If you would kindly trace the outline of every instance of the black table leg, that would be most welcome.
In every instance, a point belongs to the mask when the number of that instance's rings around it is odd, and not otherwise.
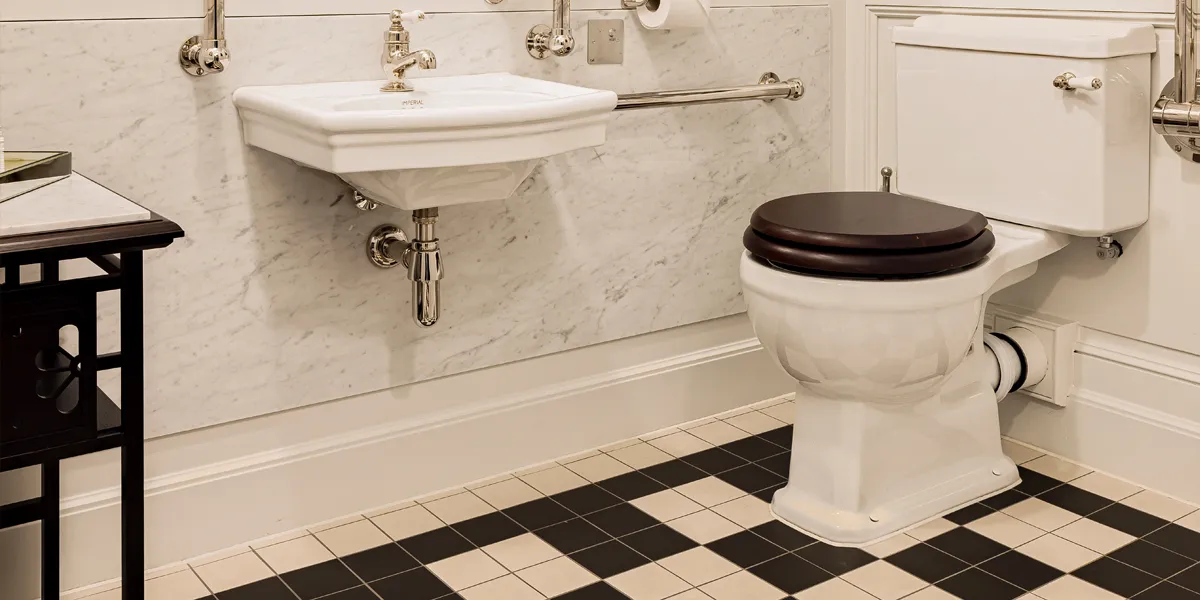
[[[53,459],[41,465],[41,498],[40,502],[42,559],[42,598],[58,599],[60,592],[60,483],[59,463]]]
[[[121,254],[121,396],[123,439],[121,451],[122,459],[122,580],[123,600],[144,600],[144,413],[143,314],[142,281],[142,252],[126,252]]]

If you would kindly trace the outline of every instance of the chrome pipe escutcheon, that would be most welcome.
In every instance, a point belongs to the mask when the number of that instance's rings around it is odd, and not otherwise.
[[[221,72],[225,69],[230,57],[225,38],[225,0],[206,0],[206,10],[204,20],[204,32],[200,35],[189,38],[182,45],[179,57],[181,68],[190,75],[198,77]]]

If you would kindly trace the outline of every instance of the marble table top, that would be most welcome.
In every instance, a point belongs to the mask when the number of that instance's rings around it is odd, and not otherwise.
[[[152,216],[150,211],[112,191],[77,173],[73,173],[69,177],[0,204],[0,238],[11,236],[151,220]]]

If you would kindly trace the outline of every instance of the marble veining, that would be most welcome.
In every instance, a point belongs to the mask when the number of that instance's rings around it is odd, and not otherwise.
[[[0,237],[57,230],[62,230],[148,220],[152,217],[149,211],[77,173],[52,184],[21,195],[0,204]]]
[[[744,310],[737,274],[741,232],[755,206],[780,195],[826,189],[829,183],[829,12],[827,7],[713,9],[710,29],[695,34],[640,30],[627,11],[576,12],[575,35],[583,41],[588,18],[624,18],[628,40],[624,65],[588,66],[584,47],[567,59],[532,61],[520,43],[527,29],[547,18],[543,13],[439,14],[413,28],[413,45],[438,53],[440,75],[501,71],[621,92],[750,83],[766,70],[805,80],[807,94],[800,102],[753,102],[614,114],[606,145],[546,159],[510,200],[445,207],[439,227],[446,263],[443,321],[430,330],[418,329],[409,320],[409,285],[401,272],[375,269],[363,256],[364,237],[376,225],[388,221],[410,227],[408,213],[387,208],[360,214],[339,179],[242,144],[231,93],[240,86],[380,78],[379,59],[385,16],[230,18],[226,35],[237,43],[234,61],[224,74],[194,80],[181,72],[174,57],[178,41],[195,33],[197,20],[133,20],[0,23],[0,118],[11,147],[61,147],[74,152],[76,170],[184,226],[187,238],[147,257],[147,429],[154,437],[737,313]],[[111,305],[103,308],[101,351],[108,351],[115,328]]]

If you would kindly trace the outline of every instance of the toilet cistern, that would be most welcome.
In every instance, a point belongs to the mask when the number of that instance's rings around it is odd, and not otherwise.
[[[409,92],[414,89],[404,80],[408,70],[415,67],[425,70],[437,69],[437,57],[429,50],[410,51],[410,34],[403,24],[412,24],[425,19],[425,13],[419,10],[406,13],[399,10],[392,10],[391,15],[391,25],[385,36],[385,48],[381,63],[390,82],[380,89],[384,92]]]

